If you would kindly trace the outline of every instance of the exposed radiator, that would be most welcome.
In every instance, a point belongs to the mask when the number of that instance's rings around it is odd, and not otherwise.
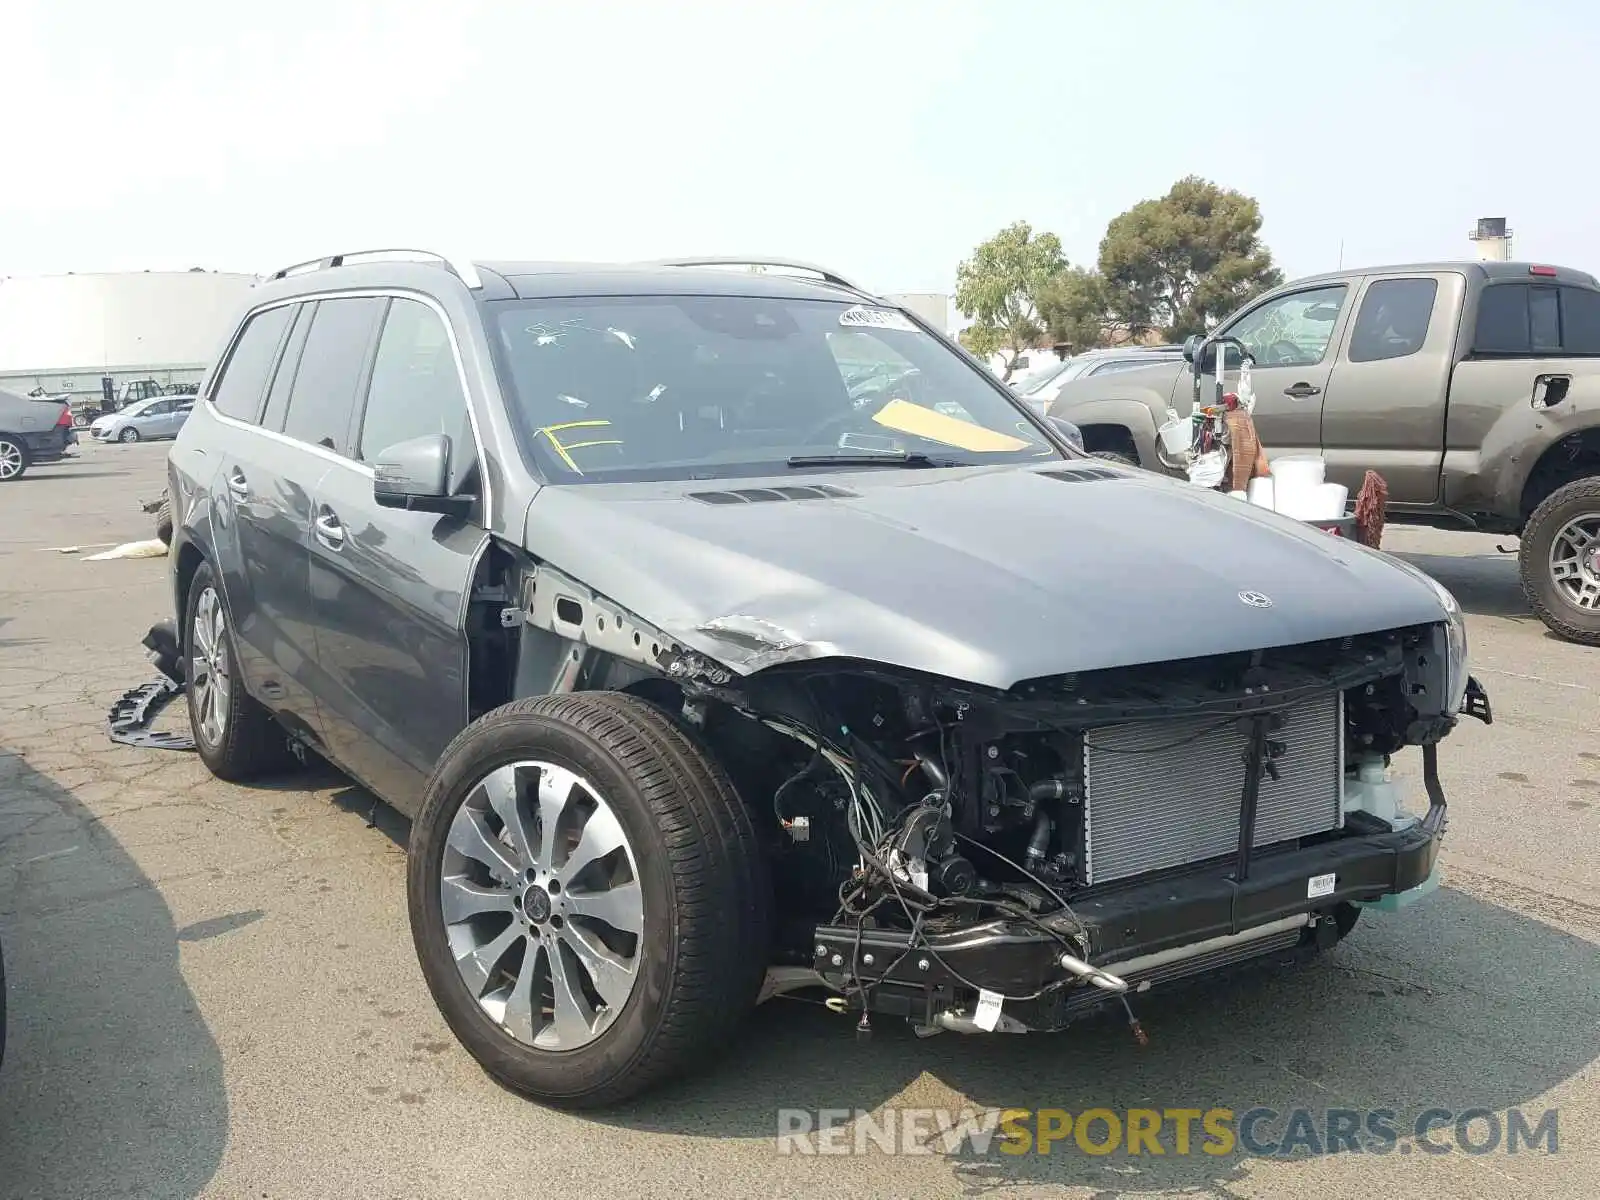
[[[1239,814],[1248,736],[1237,719],[1212,716],[1136,722],[1090,730],[1085,737],[1085,874],[1092,885],[1236,853],[1239,837]],[[1334,691],[1285,709],[1285,727],[1269,736],[1286,744],[1286,752],[1276,760],[1278,779],[1261,778],[1254,845],[1261,847],[1335,829],[1342,824],[1342,779],[1343,695]]]

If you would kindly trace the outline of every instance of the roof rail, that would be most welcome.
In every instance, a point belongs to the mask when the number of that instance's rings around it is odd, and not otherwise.
[[[814,272],[825,282],[864,295],[873,295],[870,291],[826,268],[807,261],[770,257],[706,256],[702,257],[657,260],[653,265],[673,267],[741,266],[746,267],[777,267]]]
[[[481,275],[470,260],[418,249],[386,248],[343,253],[295,263],[272,273],[268,279],[278,280],[313,271],[355,264],[353,260],[380,261],[414,261],[417,257],[439,263],[457,275],[468,288],[477,289],[482,287]]]

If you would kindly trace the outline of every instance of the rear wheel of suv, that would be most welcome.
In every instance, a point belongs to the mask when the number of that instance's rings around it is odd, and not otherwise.
[[[188,592],[182,639],[189,718],[198,754],[212,774],[227,781],[242,781],[288,765],[291,758],[286,734],[264,707],[246,693],[234,667],[238,659],[225,602],[209,563],[202,563],[195,573]]]
[[[408,900],[414,942],[428,986],[453,1032],[484,1069],[507,1086],[531,1097],[574,1108],[615,1103],[708,1062],[755,1003],[768,960],[769,889],[753,823],[724,772],[686,732],[645,701],[615,693],[579,693],[514,701],[475,721],[445,750],[429,782],[410,842]]]
[[[18,439],[9,435],[0,434],[0,482],[7,482],[22,477],[25,473],[30,461],[26,446]]]
[[[1558,636],[1583,645],[1600,646],[1600,477],[1577,480],[1556,490],[1535,509],[1522,533],[1519,551],[1519,567],[1524,594],[1535,615]]]

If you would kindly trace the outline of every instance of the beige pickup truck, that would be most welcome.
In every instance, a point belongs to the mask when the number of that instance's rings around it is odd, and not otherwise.
[[[1222,322],[1212,335],[1236,337],[1251,353],[1256,425],[1271,457],[1319,452],[1326,460],[1328,481],[1346,484],[1354,497],[1368,468],[1382,474],[1389,488],[1388,520],[1520,535],[1520,576],[1530,606],[1552,631],[1573,641],[1600,646],[1600,284],[1590,273],[1529,263],[1467,262],[1369,268],[1298,279],[1255,299]],[[1170,469],[1158,453],[1156,431],[1170,408],[1185,416],[1191,409],[1194,365],[1186,357],[1112,375],[1073,380],[1062,387],[1049,411],[1079,425],[1089,451],[1132,458],[1150,469]],[[1234,349],[1228,347],[1225,379],[1237,379]]]

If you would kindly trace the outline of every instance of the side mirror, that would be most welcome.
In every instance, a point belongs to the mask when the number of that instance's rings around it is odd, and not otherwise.
[[[411,439],[389,447],[378,454],[374,462],[374,500],[380,507],[459,515],[470,512],[473,496],[452,496],[449,492],[451,439],[442,433]]]
[[[1187,362],[1193,363],[1201,345],[1204,339],[1201,335],[1196,334],[1188,336],[1183,344],[1182,355]]]
[[[1052,416],[1047,416],[1047,420],[1058,435],[1080,452],[1085,450],[1083,436],[1081,430],[1076,424],[1060,417]]]

